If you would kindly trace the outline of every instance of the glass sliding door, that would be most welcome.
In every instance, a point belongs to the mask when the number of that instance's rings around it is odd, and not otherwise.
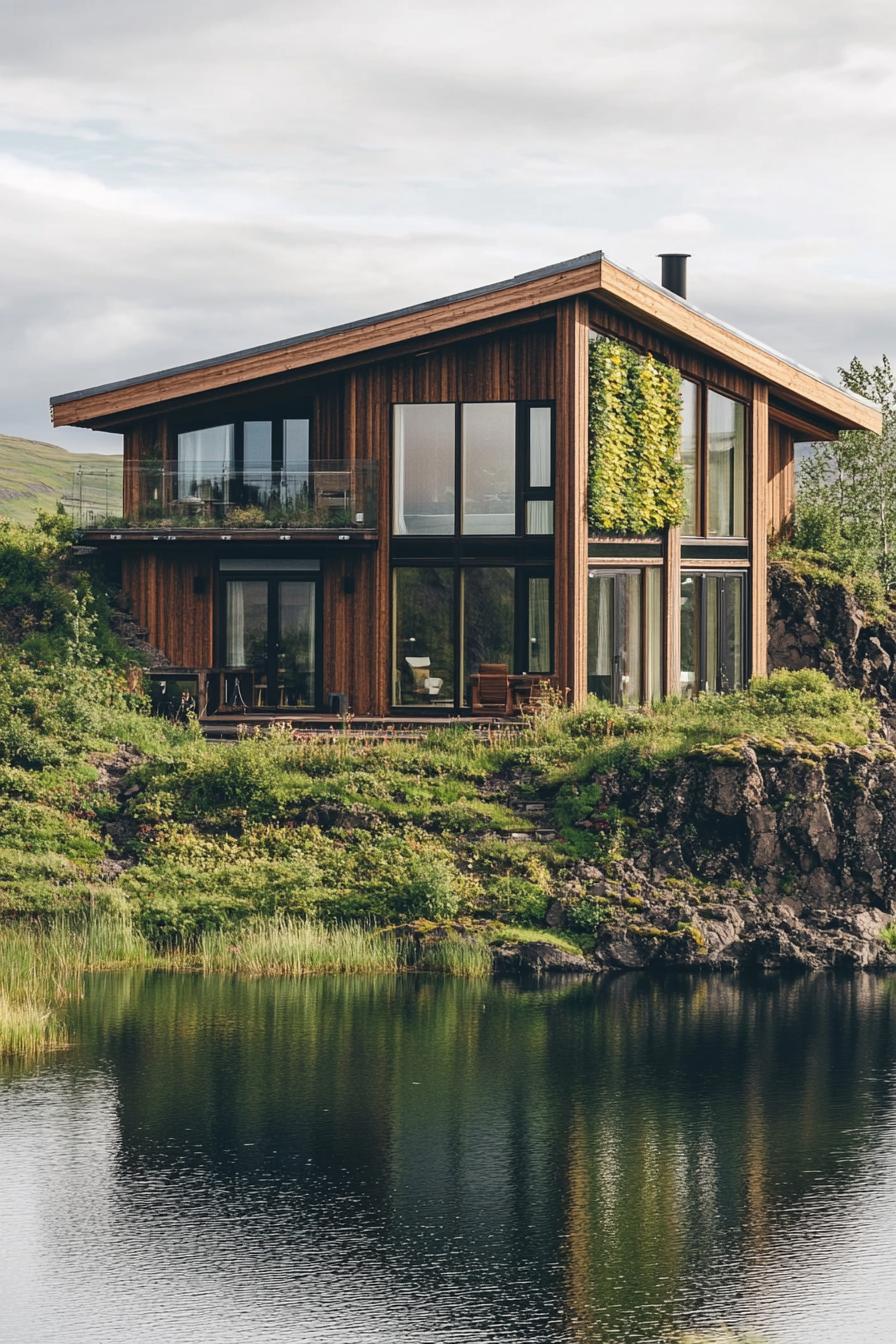
[[[239,708],[251,709],[257,705],[257,693],[255,688],[266,687],[270,649],[269,628],[269,597],[267,580],[245,580],[233,579],[225,583],[225,625],[224,658],[225,666],[235,674],[227,679],[222,695],[225,701]],[[238,675],[246,670],[251,674],[246,677]]]
[[[746,647],[745,642],[746,574],[713,572],[684,574],[681,583],[681,690],[683,695],[692,696],[701,691],[719,693],[743,688],[745,680]]]
[[[316,708],[320,702],[319,665],[319,595],[317,577],[305,579],[265,578],[230,578],[225,581],[223,653],[225,668],[251,670],[252,705],[243,689],[247,708]]]
[[[481,664],[502,664],[510,675],[514,668],[515,593],[516,589],[514,568],[505,566],[466,567],[462,572],[462,627],[464,684],[464,704],[470,704],[470,677],[479,671]]]
[[[455,599],[456,571],[449,567],[427,567],[407,566],[394,569],[393,626],[393,701],[396,705],[435,708],[453,707],[455,702],[456,664]]]
[[[313,706],[318,702],[317,685],[317,581],[291,579],[278,581],[277,616],[278,627],[277,658],[277,701],[280,706]]]
[[[589,693],[616,703],[637,703],[659,698],[661,694],[662,619],[661,596],[661,576],[658,568],[611,570],[592,568],[588,574],[587,685]]]

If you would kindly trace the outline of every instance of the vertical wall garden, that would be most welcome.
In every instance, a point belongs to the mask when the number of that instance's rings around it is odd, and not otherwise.
[[[681,522],[684,516],[683,474],[679,458],[681,423],[681,378],[677,371],[615,340],[600,338],[592,341],[589,352],[589,476],[588,509],[590,530],[595,533],[642,536]]]

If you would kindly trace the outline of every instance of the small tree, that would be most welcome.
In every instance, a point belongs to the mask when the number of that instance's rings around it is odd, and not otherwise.
[[[800,547],[824,552],[854,574],[876,569],[888,587],[896,588],[896,376],[886,355],[870,370],[854,357],[847,368],[838,370],[844,387],[881,405],[884,428],[879,436],[867,431],[844,432],[833,442],[815,443],[800,466],[795,541]]]

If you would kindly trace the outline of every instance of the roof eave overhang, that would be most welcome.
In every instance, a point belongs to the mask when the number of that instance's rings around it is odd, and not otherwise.
[[[308,335],[132,379],[54,397],[50,402],[53,425],[112,429],[142,413],[152,415],[187,397],[205,397],[216,391],[232,393],[263,380],[337,367],[365,355],[372,359],[450,333],[474,332],[478,325],[519,314],[521,318],[567,298],[588,294],[632,314],[642,323],[731,364],[765,382],[785,401],[839,428],[881,431],[880,408],[836,387],[657,286],[616,265],[598,252],[489,286]]]

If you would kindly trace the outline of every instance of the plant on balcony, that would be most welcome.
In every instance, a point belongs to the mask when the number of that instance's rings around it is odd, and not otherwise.
[[[683,472],[679,458],[681,425],[681,378],[677,371],[615,340],[601,338],[592,342],[589,353],[589,476],[588,509],[590,527],[593,532],[642,536],[680,522],[684,516]]]

